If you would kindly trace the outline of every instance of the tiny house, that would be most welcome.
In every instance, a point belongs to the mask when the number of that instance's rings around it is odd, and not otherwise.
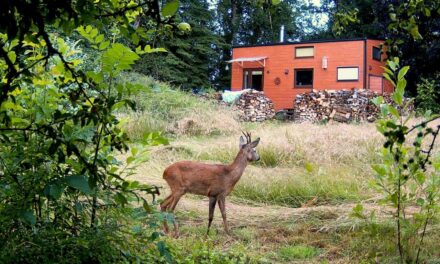
[[[392,92],[392,85],[382,77],[383,71],[381,67],[386,64],[380,47],[383,41],[363,38],[356,39],[312,41],[289,43],[279,43],[267,45],[245,46],[233,46],[233,55],[230,61],[232,70],[231,89],[235,91],[250,88],[262,91],[273,101],[276,109],[292,108],[295,95],[314,90],[331,90],[368,89],[379,93]]]

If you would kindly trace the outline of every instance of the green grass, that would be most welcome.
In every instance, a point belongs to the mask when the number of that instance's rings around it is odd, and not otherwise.
[[[295,169],[291,170],[285,169],[280,169],[272,172],[268,169],[264,170],[264,173],[256,169],[256,174],[253,173],[242,178],[233,191],[232,195],[241,198],[269,204],[275,204],[293,207],[298,207],[311,201],[313,205],[320,204],[336,204],[349,201],[358,201],[366,196],[365,190],[359,180],[352,176],[352,170],[345,167],[331,168],[328,169],[320,168],[313,172],[309,172],[304,169]]]
[[[310,259],[316,257],[319,253],[318,249],[317,249],[313,247],[302,245],[288,245],[281,247],[278,252],[278,254],[282,259],[286,261],[295,260],[299,260]]]

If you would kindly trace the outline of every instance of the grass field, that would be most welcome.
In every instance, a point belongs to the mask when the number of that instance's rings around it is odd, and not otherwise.
[[[220,213],[216,208],[213,231],[209,237],[205,236],[208,211],[208,199],[187,194],[180,202],[176,209],[177,220],[181,227],[181,237],[177,239],[170,238],[177,252],[192,259],[197,259],[193,252],[207,252],[212,255],[212,260],[204,263],[369,263],[377,261],[383,263],[396,263],[397,252],[394,242],[394,227],[390,220],[391,212],[389,208],[376,204],[380,196],[370,186],[373,176],[371,165],[380,161],[379,153],[384,141],[373,124],[332,124],[324,125],[271,122],[259,123],[238,123],[232,110],[181,92],[166,91],[167,96],[162,95],[142,101],[144,112],[129,115],[126,128],[129,133],[138,137],[145,131],[166,130],[171,144],[152,148],[149,161],[141,165],[133,179],[163,187],[161,197],[165,197],[169,191],[162,175],[164,168],[178,160],[195,160],[208,163],[231,163],[238,151],[238,144],[242,129],[251,132],[253,138],[260,137],[261,141],[257,149],[261,157],[260,161],[250,164],[227,201],[226,207],[232,235],[228,236],[224,233]],[[440,254],[437,241],[440,237],[439,223],[434,223],[425,241],[427,251],[423,253],[434,263],[440,262]],[[367,213],[375,212],[378,217],[374,222],[351,218],[352,209],[357,203],[362,203]],[[180,129],[180,122],[190,122],[195,129]],[[164,100],[173,101],[173,107],[165,106]]]

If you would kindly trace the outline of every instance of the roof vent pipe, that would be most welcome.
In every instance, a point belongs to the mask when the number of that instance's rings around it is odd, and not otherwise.
[[[281,25],[280,32],[280,43],[283,43],[284,41],[284,25]]]

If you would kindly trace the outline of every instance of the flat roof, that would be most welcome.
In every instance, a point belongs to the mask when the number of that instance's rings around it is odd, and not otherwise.
[[[313,40],[302,41],[290,42],[275,43],[267,44],[245,45],[236,45],[231,48],[238,48],[257,47],[272,46],[291,45],[306,44],[319,43],[338,42],[357,41],[372,40],[376,40],[385,41],[384,39],[368,38],[352,38],[348,39],[333,39]]]

